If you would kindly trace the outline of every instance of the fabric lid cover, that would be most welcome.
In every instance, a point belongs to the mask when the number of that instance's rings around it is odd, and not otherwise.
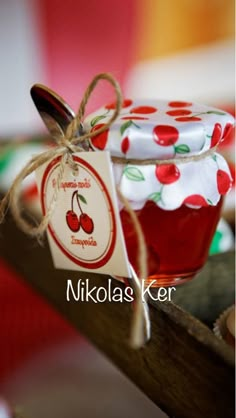
[[[220,143],[232,128],[234,123],[234,118],[229,114],[221,110],[199,104],[180,101],[148,100],[133,101],[129,99],[125,99],[119,116],[111,127],[106,131],[92,138],[91,142],[94,150],[109,150],[112,156],[141,160],[150,159],[170,159],[201,154]],[[163,209],[170,210],[180,207],[183,203],[189,206],[198,207],[217,204],[221,196],[227,193],[232,183],[229,168],[224,158],[217,153],[213,154],[197,161],[172,163],[161,165],[141,165],[132,163],[114,164],[114,170],[115,180],[122,192],[129,200],[134,209],[141,209],[147,200],[152,200]],[[111,103],[91,114],[84,120],[84,128],[86,132],[96,130],[108,121],[116,105]]]

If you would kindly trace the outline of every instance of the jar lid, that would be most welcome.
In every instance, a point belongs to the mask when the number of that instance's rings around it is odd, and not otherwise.
[[[171,159],[200,154],[221,142],[232,127],[234,122],[233,116],[221,110],[200,104],[180,101],[152,100],[133,100],[126,99],[123,103],[123,107],[119,116],[109,130],[92,138],[91,141],[94,149],[105,150],[109,150],[112,156],[121,157],[128,159],[132,158],[139,159]],[[91,114],[85,119],[84,126],[86,132],[90,132],[99,128],[109,120],[115,107],[115,103],[111,103]]]
[[[141,209],[148,200],[152,200],[161,208],[167,210],[177,209],[183,204],[196,208],[217,204],[221,196],[227,193],[231,187],[232,181],[228,165],[222,156],[213,151],[211,155],[206,156],[199,160],[191,161],[181,161],[182,157],[200,154],[215,146],[224,139],[229,130],[233,127],[234,119],[231,115],[223,111],[202,105],[178,101],[140,101],[124,100],[123,107],[119,116],[112,126],[106,131],[92,138],[91,142],[94,150],[109,150],[112,156],[125,158],[123,164],[113,163],[115,181],[123,194],[129,201],[133,209]],[[84,126],[86,133],[95,130],[108,121],[115,106],[114,104],[110,104],[85,118]],[[162,164],[151,164],[125,163],[126,159],[144,160],[149,159],[177,159],[176,163]]]

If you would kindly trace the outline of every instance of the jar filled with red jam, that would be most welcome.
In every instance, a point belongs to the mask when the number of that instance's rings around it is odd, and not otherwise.
[[[146,283],[155,286],[164,286],[175,285],[191,279],[202,267],[207,259],[210,245],[220,217],[223,197],[231,188],[231,179],[230,172],[226,162],[216,149],[233,127],[234,120],[231,115],[218,109],[188,102],[159,100],[153,101],[134,101],[126,99],[119,117],[109,129],[91,139],[93,150],[108,150],[114,158],[113,165],[115,181],[121,192],[128,200],[140,223],[144,235],[147,252],[148,274]],[[133,223],[125,207],[120,202],[120,214],[129,261],[139,275],[138,242]],[[85,122],[86,130],[94,131],[107,122],[116,105],[111,103],[88,117]]]

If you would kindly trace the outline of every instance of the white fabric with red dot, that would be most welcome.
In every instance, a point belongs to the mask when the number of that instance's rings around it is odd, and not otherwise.
[[[123,103],[123,107],[119,116],[113,125],[106,131],[90,139],[94,150],[109,150],[112,156],[137,159],[180,159],[184,156],[198,155],[219,144],[227,135],[234,125],[234,119],[230,114],[218,109],[182,101],[139,101],[133,101],[127,98]],[[217,153],[213,154],[198,161],[183,163],[159,165],[149,165],[113,164],[115,180],[122,192],[129,200],[134,209],[140,209],[149,200],[153,200],[159,206],[167,210],[172,210],[180,207],[183,203],[192,207],[199,207],[217,204],[221,196],[227,193],[231,186],[231,178],[227,163],[222,156]],[[85,132],[94,131],[109,120],[115,106],[113,102],[100,109],[87,117],[84,123]]]

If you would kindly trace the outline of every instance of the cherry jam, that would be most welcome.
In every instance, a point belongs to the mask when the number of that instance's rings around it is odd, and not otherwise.
[[[220,213],[222,205],[222,197],[217,205],[198,208],[191,208],[184,205],[175,210],[164,210],[158,207],[154,202],[148,201],[141,210],[135,211],[143,231],[146,243],[148,260],[148,277],[146,281],[147,286],[152,281],[156,281],[151,285],[157,287],[175,285],[191,279],[202,267],[207,259],[210,245],[220,217]],[[127,211],[123,209],[120,214],[129,260],[138,274],[138,245],[136,233],[134,229],[133,224]]]

